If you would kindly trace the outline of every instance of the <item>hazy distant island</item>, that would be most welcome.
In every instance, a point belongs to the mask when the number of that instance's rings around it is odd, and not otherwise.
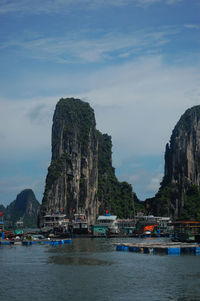
[[[0,207],[0,211],[5,213],[4,214],[5,228],[11,228],[15,227],[15,223],[20,220],[24,221],[23,222],[24,227],[28,228],[32,228],[37,227],[37,221],[40,204],[36,198],[34,192],[30,189],[25,189],[19,193],[14,201],[9,204],[6,208],[2,205]]]
[[[130,218],[136,213],[141,211],[145,214],[152,214],[162,216],[169,216],[173,219],[200,220],[200,106],[196,106],[189,109],[183,114],[173,130],[170,140],[166,145],[165,156],[165,172],[159,190],[154,197],[142,202],[138,199],[130,184],[118,180],[115,174],[115,170],[112,164],[112,141],[110,136],[97,131],[94,111],[87,102],[73,98],[63,98],[57,103],[53,118],[52,135],[52,156],[46,179],[44,194],[41,207],[31,189],[26,189],[19,194],[14,202],[5,208],[0,204],[0,211],[5,211],[5,219],[13,223],[22,217],[26,226],[36,226],[38,216],[39,226],[45,214],[62,211],[68,218],[72,218],[74,212],[82,211],[86,214],[89,224],[93,224],[98,216],[107,210],[120,218]]]

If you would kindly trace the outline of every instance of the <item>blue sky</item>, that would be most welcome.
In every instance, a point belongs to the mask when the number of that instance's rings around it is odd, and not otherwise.
[[[61,97],[78,97],[90,103],[95,112],[98,129],[112,136],[113,146],[113,162],[118,178],[129,182],[140,199],[153,196],[157,191],[163,175],[165,146],[177,121],[187,108],[200,104],[200,52],[200,2],[195,0],[56,0],[1,0],[0,5],[0,136],[1,140],[0,155],[0,203],[6,205],[11,202],[22,189],[32,188],[41,203],[47,171],[51,156],[51,130],[53,113],[56,104]]]

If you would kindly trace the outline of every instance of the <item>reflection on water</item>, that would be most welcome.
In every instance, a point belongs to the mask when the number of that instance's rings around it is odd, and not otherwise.
[[[99,252],[97,253],[106,252],[113,252],[114,249],[115,251],[115,243],[110,241],[108,244],[109,240],[110,239],[102,238],[93,239],[83,238],[75,238],[74,240],[73,238],[73,243],[69,245],[65,245],[60,247],[59,245],[52,248],[48,249],[48,252],[53,253],[71,253],[75,254],[80,253],[94,253]]]
[[[191,274],[187,274],[183,275],[183,278],[186,279],[188,278],[189,279],[193,278],[200,279],[200,272],[196,272],[198,273]],[[200,297],[199,298],[200,300]]]
[[[183,297],[178,297],[177,301],[199,301],[200,299],[200,297],[198,296],[191,296],[193,297],[189,296],[181,296]],[[172,300],[174,300],[173,298]]]
[[[68,265],[84,266],[85,265],[93,266],[98,265],[109,265],[113,264],[112,260],[105,260],[98,258],[93,258],[91,254],[106,252],[112,252],[114,248],[114,244],[108,244],[108,240],[105,238],[99,239],[95,239],[79,238],[73,240],[73,243],[74,244],[51,248],[46,252],[55,254],[55,256],[50,256],[48,262],[49,263]]]
[[[112,262],[106,261],[98,259],[92,258],[77,257],[59,256],[51,256],[48,262],[51,263],[57,264],[72,265],[82,266],[83,265],[110,265],[114,263]]]

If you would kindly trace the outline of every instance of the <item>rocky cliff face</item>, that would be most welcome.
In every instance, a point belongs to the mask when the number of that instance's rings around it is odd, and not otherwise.
[[[191,194],[191,188],[196,187],[198,191],[200,184],[200,106],[196,106],[187,110],[181,117],[174,129],[169,144],[167,144],[165,154],[165,172],[163,180],[160,190],[156,196],[157,206],[156,204],[157,214],[162,213],[173,216],[175,218],[184,216],[184,212],[187,206],[188,199]]]
[[[66,213],[68,217],[72,217],[74,209],[77,213],[81,208],[87,215],[90,223],[94,222],[98,209],[97,195],[98,179],[97,157],[98,149],[97,135],[95,125],[95,119],[93,109],[86,103],[78,99],[61,99],[57,104],[53,119],[52,136],[52,159],[46,180],[46,186],[43,200],[41,214],[48,212],[62,211]]]
[[[89,104],[78,99],[70,98],[66,99],[61,99],[57,104],[53,119],[52,136],[52,159],[47,174],[45,190],[39,217],[39,224],[45,214],[58,211],[62,211],[67,214],[68,218],[72,218],[74,211],[83,211],[87,216],[89,224],[93,224],[96,220],[98,214],[103,212],[107,209],[119,216],[128,215],[133,208],[133,194],[131,185],[123,182],[123,186],[117,179],[112,164],[112,146],[111,137],[96,130],[94,111]]]

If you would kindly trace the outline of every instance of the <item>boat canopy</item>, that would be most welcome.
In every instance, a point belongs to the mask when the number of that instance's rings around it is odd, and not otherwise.
[[[113,221],[117,219],[117,216],[111,215],[109,216],[105,215],[101,215],[103,216],[99,216],[97,220],[98,221],[107,220],[105,221],[112,220]]]

